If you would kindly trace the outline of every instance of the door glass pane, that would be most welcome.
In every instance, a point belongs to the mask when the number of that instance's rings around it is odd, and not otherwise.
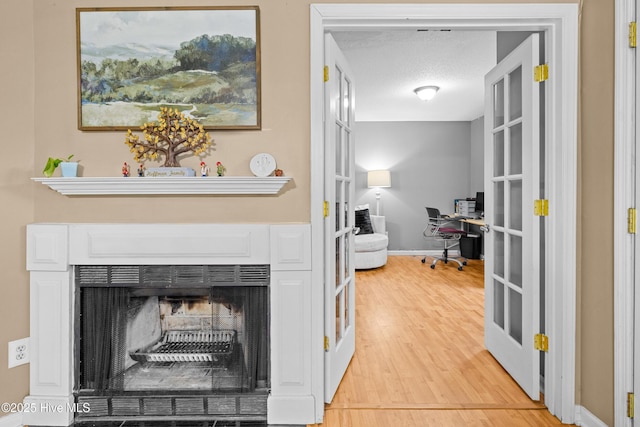
[[[342,176],[343,170],[343,144],[341,136],[342,136],[342,129],[340,125],[336,125],[335,154],[335,171],[337,176]]]
[[[344,211],[343,219],[344,223],[343,222],[343,227],[347,227],[349,226],[348,209],[348,202],[345,202],[344,205],[343,209]]]
[[[493,310],[493,319],[494,323],[502,329],[504,329],[505,322],[504,319],[505,318],[504,311],[504,284],[494,279],[493,282],[493,287],[494,291],[493,300],[494,305]]]
[[[504,232],[495,231],[494,238],[494,274],[504,279]],[[490,232],[494,232],[493,230]]]
[[[342,253],[342,246],[343,236],[336,237],[336,243],[335,266],[335,284],[338,288],[341,284],[341,273],[342,269],[341,265]]]
[[[501,80],[494,85],[493,98],[494,96],[494,128],[498,127],[504,124],[504,80]]]
[[[350,134],[347,134],[347,138],[345,146],[345,156],[347,159],[347,163],[345,167],[346,172],[345,173],[346,180],[344,182],[344,227],[352,227],[354,219],[353,214],[349,218],[349,208],[351,205],[351,198],[352,190],[354,183],[351,174],[349,163],[349,154]]]
[[[344,269],[343,278],[345,282],[350,276],[350,264],[349,266],[350,260],[349,252],[350,248],[349,245],[350,240],[349,238],[349,234],[346,234],[344,240],[345,251],[344,262]]]
[[[494,201],[493,205],[494,213],[494,218],[493,218],[495,226],[504,226],[504,198],[505,200],[504,191],[504,182],[501,181],[494,184]]]
[[[351,155],[350,157],[351,151],[351,146],[353,143],[353,135],[350,129],[345,128],[344,142],[343,147],[344,145],[344,157],[345,161],[344,166],[344,176],[348,177],[351,176]]]
[[[509,120],[514,120],[522,116],[522,66],[520,66],[509,74]]]
[[[335,230],[338,231],[342,229],[344,225],[341,222],[342,215],[340,215],[343,209],[342,184],[338,179],[335,183],[335,197],[336,201],[335,206],[336,204],[335,215]]]
[[[516,230],[522,230],[523,217],[522,202],[522,193],[523,189],[522,185],[522,181],[518,180],[516,181],[509,181],[509,228]]]
[[[343,75],[342,70],[338,67],[336,67],[335,72],[336,80],[338,84],[338,91],[337,96],[335,99],[336,104],[335,108],[337,119],[341,121],[343,120],[343,112],[344,112],[342,104],[343,104],[342,99],[342,95],[343,91],[342,89],[343,79]]]
[[[509,173],[513,175],[514,174],[522,174],[522,125],[523,124],[519,123],[509,128],[510,134],[510,146],[509,155],[510,159],[509,164]]]
[[[522,295],[516,290],[509,288],[509,335],[520,344],[522,344],[522,328],[523,324],[522,315]]]
[[[349,297],[350,293],[351,283],[348,283],[345,287],[344,293],[345,297],[344,310],[344,325],[345,331],[350,325],[350,310],[351,310]]]
[[[523,248],[521,236],[509,235],[509,282],[522,289],[522,277],[523,259],[522,252]]]
[[[348,80],[346,78],[342,85],[343,92],[342,96],[343,100],[342,104],[344,109],[344,112],[342,116],[346,123],[349,125],[351,124],[350,109],[350,102],[351,82]]]
[[[501,131],[494,134],[494,164],[493,177],[499,177],[504,176],[505,172],[504,165],[504,153],[505,149],[504,138],[504,131]]]
[[[335,299],[336,307],[336,330],[335,334],[336,340],[336,345],[339,343],[343,336],[342,331],[343,331],[341,317],[341,313],[343,309],[342,303],[344,292],[343,290],[337,294]]]

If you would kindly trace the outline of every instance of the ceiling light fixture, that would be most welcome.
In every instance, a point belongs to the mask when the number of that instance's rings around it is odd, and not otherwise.
[[[424,86],[413,89],[416,94],[421,100],[428,101],[432,99],[440,89],[438,86]]]

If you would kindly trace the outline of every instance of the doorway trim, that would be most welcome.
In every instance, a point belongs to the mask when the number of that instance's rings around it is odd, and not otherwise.
[[[576,319],[576,241],[577,160],[578,4],[327,4],[310,5],[310,114],[311,198],[310,202],[313,246],[318,255],[323,253],[324,154],[323,117],[323,101],[324,33],[333,30],[360,30],[442,28],[462,30],[545,31],[545,49],[547,61],[550,65],[545,104],[546,118],[545,182],[550,214],[545,221],[545,281],[547,285],[545,319],[546,330],[552,351],[545,354],[545,402],[550,412],[566,423],[573,423],[579,410],[575,403]],[[314,335],[314,366],[322,366],[323,308],[313,315]],[[323,256],[313,256],[313,293],[316,301],[322,301],[323,289]],[[314,395],[323,396],[323,369],[315,369],[314,374]],[[316,418],[322,420],[324,409],[319,403],[316,407]]]
[[[616,427],[629,427],[633,425],[633,420],[627,416],[627,392],[639,393],[634,386],[634,344],[636,335],[634,326],[635,296],[634,290],[635,284],[634,272],[637,271],[638,257],[635,253],[636,237],[628,232],[627,222],[628,208],[636,207],[636,152],[635,147],[637,119],[636,50],[629,47],[629,23],[636,21],[636,0],[616,0],[615,9],[615,35],[614,138],[614,307],[614,422]]]

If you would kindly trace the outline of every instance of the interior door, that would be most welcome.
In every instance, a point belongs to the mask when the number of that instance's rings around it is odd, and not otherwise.
[[[534,347],[534,335],[540,332],[540,218],[534,215],[534,200],[540,197],[540,86],[534,80],[534,68],[539,62],[539,35],[533,34],[485,76],[485,219],[488,229],[485,235],[485,345],[490,352],[533,400],[540,400],[540,354]]]
[[[331,35],[327,34],[325,38],[325,63],[327,67],[325,90],[325,194],[326,212],[324,225],[325,246],[325,402],[331,401],[355,351],[355,276],[353,240],[354,220],[354,172],[355,168],[353,127],[354,117],[354,86],[353,75],[342,53]]]

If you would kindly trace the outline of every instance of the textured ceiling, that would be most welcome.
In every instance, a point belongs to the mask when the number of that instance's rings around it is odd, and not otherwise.
[[[333,36],[345,55],[355,75],[356,121],[470,121],[482,116],[484,100],[484,76],[496,63],[496,33],[489,31],[366,31],[332,32]],[[437,85],[441,89],[433,100],[426,102],[419,99],[413,91],[417,86]]]

